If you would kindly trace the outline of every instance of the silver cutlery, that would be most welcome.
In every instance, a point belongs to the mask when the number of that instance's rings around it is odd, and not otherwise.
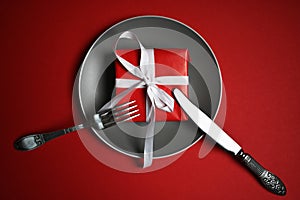
[[[17,150],[23,151],[27,151],[35,149],[39,147],[49,141],[60,136],[76,131],[81,129],[90,127],[93,125],[100,129],[105,129],[119,123],[127,121],[139,116],[139,109],[137,109],[137,105],[135,104],[135,100],[128,102],[120,105],[108,110],[102,111],[98,113],[93,116],[94,121],[92,122],[76,125],[75,126],[47,133],[40,133],[27,135],[22,137],[15,141],[14,146]]]
[[[240,145],[236,142],[216,124],[204,113],[197,107],[179,90],[176,88],[173,92],[177,101],[183,109],[199,128],[208,135],[221,146],[225,149],[231,153],[233,153],[236,158],[254,174],[256,178],[260,180],[260,181],[265,188],[271,192],[278,195],[285,195],[287,191],[285,186],[283,182],[274,174],[267,170],[256,161],[253,157],[248,154],[244,152]]]

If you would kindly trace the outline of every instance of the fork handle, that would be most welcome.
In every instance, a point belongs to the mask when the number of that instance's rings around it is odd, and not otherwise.
[[[40,133],[24,136],[18,139],[14,142],[14,145],[15,149],[22,151],[27,151],[35,149],[41,146],[47,142],[53,139],[66,134],[85,128],[86,127],[82,124],[64,129],[59,130],[47,133]]]

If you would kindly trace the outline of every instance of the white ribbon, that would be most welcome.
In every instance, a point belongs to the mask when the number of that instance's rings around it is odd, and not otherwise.
[[[114,48],[114,52],[117,58],[124,67],[133,75],[139,78],[138,80],[126,79],[116,79],[116,87],[121,88],[128,88],[128,89],[115,96],[112,100],[105,105],[101,110],[108,109],[113,107],[124,97],[131,92],[134,88],[147,88],[147,96],[151,103],[147,105],[150,107],[146,109],[148,110],[146,118],[148,123],[147,128],[145,139],[144,152],[144,163],[143,167],[146,168],[152,164],[153,154],[153,141],[154,137],[155,117],[155,107],[156,107],[167,112],[172,112],[174,108],[174,99],[167,93],[156,85],[188,85],[188,76],[165,76],[155,77],[155,68],[154,53],[154,49],[146,49],[141,43],[136,35],[130,31],[126,31],[121,34],[117,40]],[[117,47],[119,40],[124,38],[134,40],[138,42],[141,51],[140,66],[135,66],[120,56],[117,51]]]

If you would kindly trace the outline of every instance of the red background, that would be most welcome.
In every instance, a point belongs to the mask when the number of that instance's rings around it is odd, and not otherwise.
[[[296,1],[259,1],[248,3],[240,1],[187,1],[175,2],[170,0],[162,1],[58,1],[8,1],[2,0],[0,4],[1,71],[0,76],[1,105],[0,148],[1,164],[0,199],[231,199],[300,199],[299,176],[300,117],[299,97],[300,61],[299,48],[300,44],[299,5]],[[39,150],[24,153],[15,151],[12,145],[16,138],[31,131],[53,129],[69,126],[73,124],[72,111],[72,88],[76,73],[89,47],[99,34],[115,23],[127,18],[147,14],[162,15],[180,20],[198,31],[208,42],[218,58],[227,92],[227,115],[225,128],[247,151],[252,153],[261,163],[283,179],[288,189],[286,197],[278,197],[264,190],[249,173],[220,148],[215,147],[209,155],[201,160],[197,158],[200,143],[192,147],[178,160],[162,170],[143,174],[130,174],[114,170],[103,165],[90,155],[81,142],[77,134],[71,134],[48,144]]]

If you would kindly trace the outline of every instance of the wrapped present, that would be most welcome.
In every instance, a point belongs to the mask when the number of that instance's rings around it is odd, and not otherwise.
[[[130,101],[131,99],[136,100],[140,111],[140,118],[135,118],[135,121],[148,121],[145,133],[141,133],[140,137],[145,138],[144,151],[144,161],[143,168],[151,166],[153,158],[153,145],[155,121],[187,120],[186,116],[174,99],[172,92],[173,88],[177,88],[187,95],[188,91],[188,51],[184,49],[146,49],[135,34],[129,31],[124,31],[118,38],[115,44],[114,51],[117,59],[116,64],[116,95],[107,103],[102,107],[100,111],[114,107],[115,105]],[[139,44],[140,50],[117,50],[117,46],[120,39],[128,39],[136,41]]]
[[[153,73],[153,78],[152,82],[160,89],[164,91],[174,99],[172,92],[174,88],[180,89],[183,93],[188,94],[188,49],[152,49],[152,64],[146,63],[144,67]],[[147,110],[149,102],[147,102],[147,84],[142,84],[135,88],[122,99],[119,103],[127,102],[130,100],[135,100],[138,105],[141,115],[132,121],[143,122],[147,121]],[[117,95],[129,88],[142,79],[129,72],[118,59],[115,63],[116,79],[116,95]],[[187,120],[187,117],[175,100],[173,110],[169,112],[155,107],[155,121],[180,121]],[[136,67],[140,67],[141,50],[130,50],[116,50],[116,54]]]

